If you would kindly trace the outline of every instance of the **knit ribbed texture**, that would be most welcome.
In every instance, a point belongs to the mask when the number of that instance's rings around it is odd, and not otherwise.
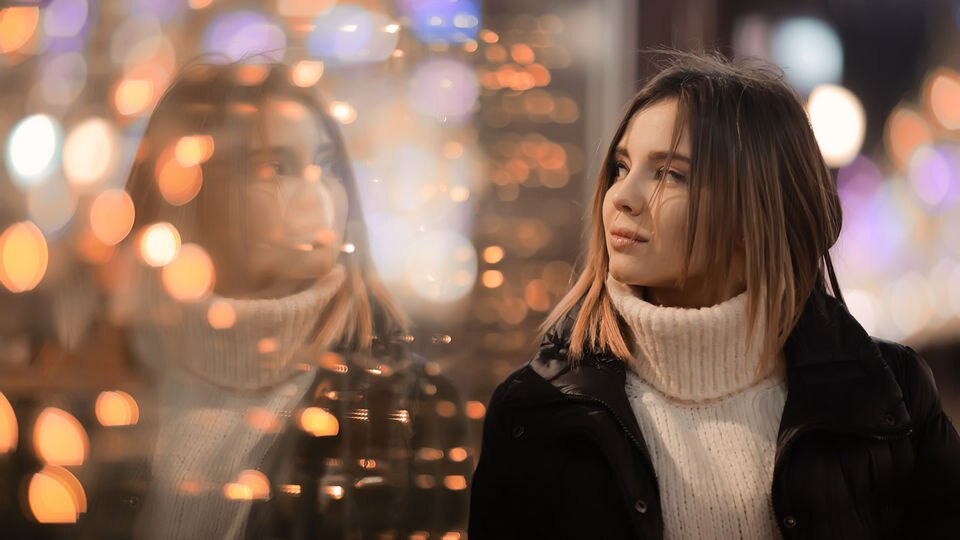
[[[615,306],[634,332],[636,354],[628,369],[625,390],[646,441],[658,479],[667,539],[767,539],[780,537],[771,500],[772,476],[778,430],[786,397],[786,383],[782,369],[757,376],[761,359],[756,352],[762,336],[759,332],[753,347],[746,344],[746,293],[707,308],[691,309],[656,306],[637,296],[631,288],[608,277],[607,287]]]
[[[242,538],[251,502],[226,498],[225,485],[236,482],[241,471],[261,468],[262,461],[309,388],[315,374],[308,357],[299,356],[312,339],[321,313],[342,285],[346,274],[340,266],[308,290],[283,298],[241,300],[215,297],[194,304],[182,304],[164,296],[149,270],[135,273],[135,300],[125,308],[130,341],[139,359],[157,371],[158,430],[151,466],[152,479],[141,513],[140,531],[146,538]],[[229,328],[212,328],[207,315],[212,304],[219,304],[236,316]]]

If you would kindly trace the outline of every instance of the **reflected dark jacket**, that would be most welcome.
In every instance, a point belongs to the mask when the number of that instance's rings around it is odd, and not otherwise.
[[[784,539],[960,538],[960,438],[942,408],[930,368],[910,347],[869,336],[838,300],[818,288],[810,296],[784,348],[787,365],[787,396],[778,432],[771,502]],[[479,460],[472,483],[469,534],[471,540],[522,538],[658,539],[664,537],[658,483],[645,441],[624,390],[626,364],[609,354],[594,350],[576,368],[566,356],[574,313],[545,337],[537,354],[498,385],[488,405]]]

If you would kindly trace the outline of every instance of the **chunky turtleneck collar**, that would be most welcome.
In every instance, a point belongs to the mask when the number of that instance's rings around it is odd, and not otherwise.
[[[632,330],[634,341],[630,368],[649,384],[668,397],[678,401],[699,402],[713,401],[733,394],[752,386],[771,375],[770,370],[778,366],[778,362],[764,362],[761,353],[764,333],[762,323],[754,334],[751,343],[747,344],[747,291],[710,307],[694,308],[662,307],[641,298],[634,288],[608,276],[606,285],[614,306]],[[771,366],[765,371],[760,371],[762,366]]]

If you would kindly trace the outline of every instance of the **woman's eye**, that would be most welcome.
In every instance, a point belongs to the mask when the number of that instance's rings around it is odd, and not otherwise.
[[[628,173],[629,169],[625,163],[621,161],[614,162],[614,179],[620,179]]]
[[[678,171],[671,169],[667,169],[664,167],[658,167],[655,172],[655,178],[660,179],[666,174],[670,176],[674,181],[679,182],[686,182],[686,176]]]

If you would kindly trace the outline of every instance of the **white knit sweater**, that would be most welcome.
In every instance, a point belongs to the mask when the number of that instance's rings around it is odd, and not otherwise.
[[[166,296],[154,271],[139,269],[117,309],[123,317],[131,344],[138,358],[156,372],[158,407],[157,443],[152,456],[150,488],[142,510],[140,528],[145,539],[208,538],[242,538],[251,504],[249,500],[230,500],[225,495],[225,486],[236,481],[243,470],[257,470],[316,375],[303,347],[313,338],[322,310],[343,285],[346,276],[342,267],[338,266],[307,290],[283,298],[235,299],[214,296],[193,304],[181,304]],[[227,328],[212,328],[207,319],[211,305],[226,305],[236,320]]]
[[[643,300],[635,289],[607,277],[607,287],[617,311],[625,318],[635,337],[634,354],[627,377],[626,391],[648,446],[659,483],[666,539],[761,539],[780,538],[771,501],[772,474],[778,429],[786,396],[786,385],[781,361],[771,373],[757,373],[761,362],[759,347],[763,332],[757,332],[753,343],[747,344],[747,292],[713,306],[697,309],[662,307]]]

